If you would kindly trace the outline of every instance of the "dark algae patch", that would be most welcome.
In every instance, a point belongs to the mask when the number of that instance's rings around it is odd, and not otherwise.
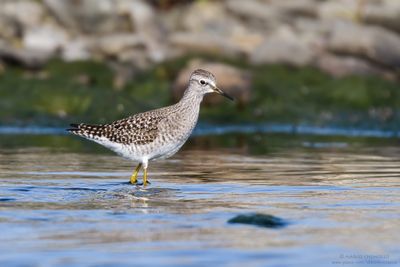
[[[117,75],[106,63],[89,61],[64,63],[56,60],[50,62],[42,70],[28,71],[17,67],[9,66],[0,74],[0,125],[24,125],[65,126],[72,122],[105,123],[137,113],[171,104],[171,86],[178,73],[193,57],[185,57],[160,64],[149,70],[138,72],[123,84],[116,87]],[[400,123],[400,98],[399,83],[387,81],[377,77],[359,77],[333,78],[311,67],[297,68],[280,65],[250,66],[241,62],[219,58],[207,58],[211,61],[224,62],[246,70],[251,74],[253,82],[250,103],[239,109],[236,105],[226,101],[217,106],[202,106],[200,121],[208,123],[282,123],[327,126],[345,126],[391,130],[398,130]]]
[[[258,226],[268,228],[281,228],[287,226],[288,223],[284,220],[278,217],[276,217],[272,215],[266,214],[256,213],[254,214],[246,214],[238,215],[228,220],[228,223],[233,224],[246,224]]]

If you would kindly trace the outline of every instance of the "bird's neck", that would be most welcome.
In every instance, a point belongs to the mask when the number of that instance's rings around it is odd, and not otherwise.
[[[194,90],[190,90],[192,89],[190,87],[186,89],[183,96],[181,99],[178,103],[179,105],[184,106],[192,106],[198,108],[203,99],[204,95],[200,94]]]
[[[198,119],[200,108],[200,104],[203,98],[203,95],[200,95],[195,91],[188,88],[179,102],[175,105],[176,109],[175,110],[179,115],[179,120],[180,122],[184,122],[185,126],[183,127],[187,127],[189,133],[192,131],[196,124]]]

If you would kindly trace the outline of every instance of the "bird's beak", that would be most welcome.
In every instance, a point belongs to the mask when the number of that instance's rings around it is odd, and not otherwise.
[[[219,87],[214,86],[214,92],[215,92],[231,100],[232,101],[234,101],[234,98],[231,96],[225,93],[225,92],[218,88]]]

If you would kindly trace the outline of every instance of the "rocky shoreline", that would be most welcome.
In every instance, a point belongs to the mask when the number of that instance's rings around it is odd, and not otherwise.
[[[51,59],[60,58],[64,61],[99,60],[109,63],[122,79],[128,79],[138,71],[146,70],[160,63],[194,53],[210,54],[240,60],[252,65],[273,64],[285,64],[298,67],[311,66],[337,77],[352,75],[374,75],[398,81],[400,76],[400,2],[389,0],[293,0],[289,1],[267,0],[179,1],[80,0],[74,1],[44,0],[5,0],[0,2],[0,64],[3,68],[10,64],[17,64],[27,68],[41,68]]]
[[[59,126],[74,121],[104,123],[136,113],[170,104],[180,98],[185,87],[189,73],[195,68],[205,68],[216,74],[219,86],[237,99],[236,103],[228,103],[217,95],[205,97],[201,121],[213,123],[284,123],[299,125],[358,127],[371,129],[398,130],[400,106],[399,88],[400,72],[400,1],[384,0],[245,0],[198,1],[84,0],[65,1],[55,0],[3,0],[0,4],[0,125],[26,125]]]

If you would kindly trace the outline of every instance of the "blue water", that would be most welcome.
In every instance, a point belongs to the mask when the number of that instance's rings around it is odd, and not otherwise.
[[[244,134],[260,133],[267,134],[275,133],[282,134],[301,134],[322,136],[326,135],[331,136],[363,137],[394,138],[400,138],[400,131],[396,130],[373,129],[365,128],[365,129],[345,127],[325,127],[305,125],[279,124],[253,124],[251,125],[226,125],[222,126],[214,125],[200,125],[195,128],[193,135],[195,136],[212,135],[218,135],[235,134],[239,133]],[[66,134],[65,129],[68,127],[55,127],[29,126],[25,127],[11,126],[0,126],[0,134],[39,134],[43,135],[56,134]]]
[[[190,140],[188,145],[174,157],[167,160],[150,164],[148,177],[152,183],[147,189],[126,183],[135,165],[86,141],[64,135],[35,135],[0,136],[0,266],[339,266],[400,266],[400,150],[397,140],[347,138],[257,134],[253,135],[206,137],[199,136]],[[227,221],[238,214],[260,213],[272,215],[289,222],[285,227],[273,229],[249,225],[231,224]]]

